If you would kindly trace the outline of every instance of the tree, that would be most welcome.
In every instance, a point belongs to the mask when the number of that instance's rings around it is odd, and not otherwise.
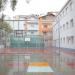
[[[6,22],[4,20],[3,22],[1,18],[0,20],[0,29],[1,29],[7,32],[8,33],[10,33],[12,30],[11,26]]]
[[[7,2],[9,0],[0,0],[0,12],[4,10]]]
[[[11,7],[14,12],[15,8],[15,7],[17,3],[17,0],[11,0]]]
[[[12,29],[8,23],[4,21],[3,22],[4,17],[2,13],[2,17],[0,19],[0,28],[6,30],[4,31],[11,32],[12,30]],[[0,12],[4,10],[6,5],[8,1],[9,0],[0,0]],[[17,5],[17,0],[10,0],[12,10],[14,11],[15,9],[16,3]]]
[[[6,5],[8,1],[9,0],[0,0],[0,12],[4,10]],[[17,5],[17,0],[10,0],[12,10],[14,11],[15,9],[16,3]]]

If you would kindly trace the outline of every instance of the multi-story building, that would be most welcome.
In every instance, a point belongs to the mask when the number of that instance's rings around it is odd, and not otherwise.
[[[12,29],[17,30],[20,32],[21,31],[22,32],[23,30],[23,34],[30,35],[35,35],[39,34],[39,30],[38,32],[39,28],[38,23],[38,15],[21,15],[13,17],[15,18],[13,24],[14,22],[13,27],[14,28]]]
[[[75,49],[75,22],[74,24],[75,20],[75,16],[74,18],[75,14],[74,15],[75,11],[75,7],[74,9],[75,5],[75,1],[73,0],[69,0],[67,3],[59,13],[56,18],[56,22],[53,27],[54,32],[53,30],[54,34],[54,38],[53,38],[55,42],[54,42],[56,47],[59,47],[59,41],[60,43],[60,47],[67,48]]]
[[[29,35],[35,35],[39,34],[38,29],[39,31],[38,20],[38,15],[27,15],[29,16],[25,16],[25,20],[24,29],[27,33]]]
[[[74,70],[75,72],[75,0],[68,0],[68,1],[61,10],[56,17],[55,22],[53,28],[53,38],[54,44],[53,42],[54,47],[58,47],[56,48],[58,49],[55,48],[55,63],[56,67],[60,66],[61,67],[60,70],[62,69],[62,71],[66,71],[70,73],[67,75],[74,75],[75,74]]]
[[[39,33],[44,35],[45,41],[46,46],[47,48],[52,45],[53,32],[53,24],[55,16],[52,12],[48,12],[47,15],[41,16],[39,18]]]

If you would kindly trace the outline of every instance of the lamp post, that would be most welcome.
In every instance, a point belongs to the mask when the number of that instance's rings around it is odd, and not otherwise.
[[[61,66],[61,62],[60,59],[61,61],[60,53],[61,55],[60,47],[60,43],[61,45],[60,40],[60,17],[59,19],[58,30],[58,37],[59,43],[58,41],[59,45],[58,43],[59,47],[58,45],[58,51],[59,63],[58,62],[59,66],[59,70],[60,70]],[[59,72],[60,72],[61,71],[59,71]]]
[[[45,42],[46,38],[45,37],[47,32],[44,30],[43,31],[43,35],[44,47],[44,53],[46,48]]]

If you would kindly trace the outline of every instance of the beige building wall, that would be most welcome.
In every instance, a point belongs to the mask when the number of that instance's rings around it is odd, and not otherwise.
[[[41,16],[39,18],[39,33],[44,35],[45,41],[45,47],[47,47],[47,48],[52,45],[53,35],[53,24],[55,17],[55,15],[53,13],[49,12],[48,11],[47,15]]]

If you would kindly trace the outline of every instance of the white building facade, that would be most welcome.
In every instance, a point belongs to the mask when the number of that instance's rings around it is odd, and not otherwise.
[[[56,47],[60,47],[59,46],[62,48],[64,48],[75,49],[75,0],[69,0],[58,14],[56,17],[55,22],[53,28],[53,39],[54,43],[52,44]]]
[[[25,20],[23,15],[19,15],[14,17],[13,25],[13,29],[16,30],[24,30],[24,26]]]
[[[28,15],[27,17],[26,15],[24,27],[27,34],[28,35],[38,35],[39,33],[38,18],[38,15]]]

